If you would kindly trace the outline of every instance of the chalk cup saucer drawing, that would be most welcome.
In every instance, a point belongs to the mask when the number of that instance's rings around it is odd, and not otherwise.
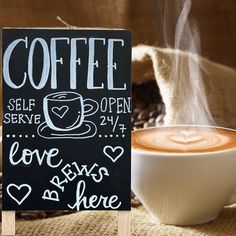
[[[38,128],[38,134],[42,137],[48,139],[69,139],[67,138],[74,139],[83,139],[92,137],[96,134],[97,130],[97,128],[95,124],[93,122],[89,121],[84,121],[82,125],[78,128],[74,130],[65,132],[61,131],[57,131],[50,129],[46,122],[42,123]]]
[[[76,139],[83,139],[93,137],[97,132],[97,128],[95,124],[91,121],[87,120],[87,117],[94,115],[98,110],[98,104],[95,100],[91,99],[85,99],[79,94],[75,92],[67,91],[50,94],[43,98],[43,111],[45,119],[45,122],[41,123],[37,129],[38,135],[46,139],[69,139],[67,138]]]

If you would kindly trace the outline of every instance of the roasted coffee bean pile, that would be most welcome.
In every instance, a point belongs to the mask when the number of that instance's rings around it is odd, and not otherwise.
[[[163,119],[165,112],[165,108],[163,103],[157,86],[155,80],[138,85],[133,85],[132,88],[132,121],[131,119],[133,130],[136,130],[141,128],[152,127],[156,125],[159,125],[163,123]],[[30,220],[53,217],[74,213],[76,211],[23,211],[16,213],[16,217],[18,218]],[[132,207],[137,207],[141,205],[140,201],[137,198],[132,192],[131,194],[131,203]],[[0,207],[2,204],[2,184],[0,184]],[[0,182],[2,182],[1,174],[0,176]]]
[[[132,96],[132,121],[131,119],[133,130],[134,130],[142,128],[152,127],[163,123],[163,119],[165,112],[165,107],[160,94],[155,80],[138,85],[133,85]]]

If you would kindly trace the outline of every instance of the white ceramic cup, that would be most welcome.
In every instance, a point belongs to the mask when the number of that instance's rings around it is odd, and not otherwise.
[[[236,196],[235,192],[236,186],[236,146],[235,149],[230,149],[221,151],[201,153],[180,154],[162,153],[143,151],[132,149],[132,181],[131,185],[133,191],[143,204],[148,211],[161,223],[177,225],[190,225],[206,223],[215,219],[220,213],[224,206],[236,202]]]

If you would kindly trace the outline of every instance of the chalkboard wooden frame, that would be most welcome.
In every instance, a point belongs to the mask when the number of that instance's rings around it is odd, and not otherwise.
[[[15,227],[16,229],[15,222],[15,211],[2,211],[2,235],[15,235]]]
[[[2,211],[2,235],[15,235],[15,211]],[[118,236],[130,236],[130,230],[131,232],[130,225],[130,211],[118,211]]]
[[[15,235],[15,211],[13,211],[9,209],[10,210],[3,210],[2,213],[2,234],[5,235]],[[118,211],[118,235],[121,236],[126,236],[130,235],[130,211],[124,210],[120,211]],[[114,162],[119,158],[118,154],[117,158],[111,157],[111,156],[107,150],[113,150],[111,151],[115,152],[117,147],[110,146],[112,145],[108,145],[104,147],[103,152],[107,157],[109,157],[112,162]],[[111,89],[111,90],[115,87],[113,83],[107,86],[109,87],[110,85]],[[22,202],[18,201],[18,205],[22,204],[20,203]],[[116,67],[115,63],[114,66],[112,63],[112,67]],[[49,29],[55,30],[56,29],[52,28]],[[64,29],[66,28],[60,28],[60,30]],[[130,68],[128,73],[129,75],[130,73]],[[42,28],[48,30],[50,30],[46,28]],[[90,30],[94,30],[96,29],[92,29]],[[122,149],[122,153],[123,155],[123,151]],[[119,89],[122,90],[122,88]],[[33,29],[35,28],[30,28]]]

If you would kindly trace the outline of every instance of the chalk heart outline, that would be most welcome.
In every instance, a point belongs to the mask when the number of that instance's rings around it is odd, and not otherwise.
[[[54,114],[58,116],[58,117],[62,119],[68,111],[69,109],[69,107],[65,105],[64,106],[58,107],[54,107],[51,109]]]
[[[103,149],[104,154],[111,159],[114,164],[121,156],[122,156],[124,152],[124,148],[120,146],[113,147],[109,145],[106,145]],[[115,156],[111,156],[107,151],[111,151]],[[120,150],[120,152],[119,153],[115,155],[116,151],[116,150]]]
[[[32,191],[32,189],[30,185],[26,184],[17,185],[12,183],[8,185],[6,190],[7,190],[8,195],[15,201],[16,201],[18,205],[21,205],[26,199],[30,194]],[[14,188],[13,187],[17,189],[19,191],[23,188],[27,188],[28,190],[21,200],[19,200],[11,194],[10,189],[10,188]]]

